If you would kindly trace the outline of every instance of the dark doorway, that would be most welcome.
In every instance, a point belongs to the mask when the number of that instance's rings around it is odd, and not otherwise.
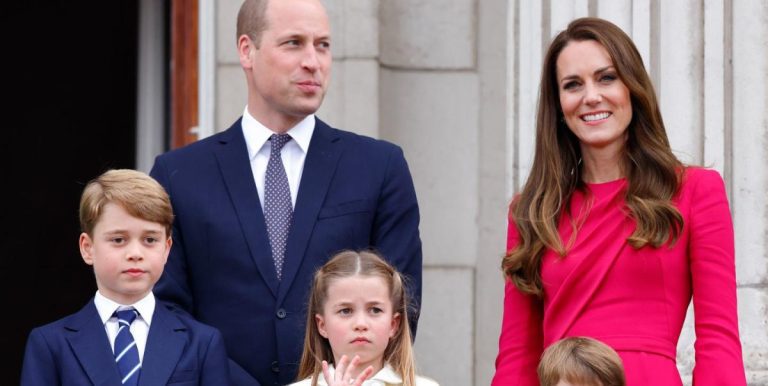
[[[4,196],[3,224],[0,265],[3,314],[0,344],[8,354],[0,374],[3,384],[18,384],[25,343],[29,330],[79,310],[96,292],[92,270],[82,262],[77,245],[79,226],[77,213],[80,193],[85,183],[109,168],[135,168],[138,0],[82,1],[29,0],[5,2],[0,7],[0,39],[4,57],[0,61],[4,112],[0,119],[2,127],[2,181]]]

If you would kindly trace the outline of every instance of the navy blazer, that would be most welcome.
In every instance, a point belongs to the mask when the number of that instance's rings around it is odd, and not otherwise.
[[[229,354],[233,383],[237,385],[283,385],[295,381],[304,338],[307,298],[313,274],[333,254],[343,249],[376,248],[409,278],[414,304],[418,306],[421,290],[422,254],[418,229],[419,213],[413,182],[401,149],[390,143],[331,128],[317,118],[305,161],[288,240],[281,281],[277,280],[264,218],[252,172],[240,119],[225,131],[158,157],[151,173],[169,192],[176,217],[173,231],[174,243],[163,275],[155,288],[158,297],[177,303],[200,321],[218,328],[222,333]],[[411,325],[415,328],[417,316],[413,315]]]
[[[78,312],[47,325],[33,329],[28,338],[22,370],[21,386],[67,386],[72,385],[121,386],[121,377],[103,324],[92,299]],[[217,386],[229,384],[226,350],[219,332],[194,320],[187,315],[172,310],[172,305],[158,301],[152,318],[142,363],[139,386],[170,385],[204,385]]]

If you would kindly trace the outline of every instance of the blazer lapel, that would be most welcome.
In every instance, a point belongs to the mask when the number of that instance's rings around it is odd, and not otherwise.
[[[338,162],[343,151],[344,145],[337,133],[321,120],[317,119],[308,153],[305,159],[303,171],[293,216],[293,222],[288,238],[283,270],[283,276],[279,287],[278,304],[282,302],[288,291],[305,254],[319,212],[324,201]]]
[[[150,328],[142,364],[141,375],[139,379],[139,386],[163,385],[167,383],[181,356],[186,343],[186,333],[187,329],[161,302],[157,301]]]
[[[65,326],[67,333],[66,338],[79,362],[93,385],[121,385],[121,379],[106,332],[92,299],[86,306],[73,316],[72,321]]]
[[[229,136],[223,136],[214,151],[229,195],[234,205],[237,216],[253,259],[273,295],[277,296],[279,284],[271,257],[271,251],[267,241],[268,237],[265,220],[254,181],[240,119],[227,132]]]

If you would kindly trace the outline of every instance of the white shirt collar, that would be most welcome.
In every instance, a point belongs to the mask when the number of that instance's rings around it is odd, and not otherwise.
[[[402,379],[391,366],[387,362],[383,368],[371,377],[364,382],[363,381],[363,386],[369,385],[373,381],[377,381],[382,382],[387,385],[398,385],[402,384]],[[324,378],[322,371],[318,376],[318,386],[327,386],[328,384]],[[334,365],[329,365],[329,371],[332,376],[335,371]]]
[[[133,307],[138,311],[140,317],[146,322],[148,326],[151,324],[156,302],[154,295],[151,291],[143,298],[137,302],[131,305],[122,305],[107,298],[97,291],[94,300],[95,305],[103,324],[105,324],[113,315],[115,311]]]
[[[243,115],[241,123],[248,151],[249,159],[252,160],[265,144],[271,135],[275,133],[257,120],[250,114],[246,105]],[[310,114],[297,124],[286,132],[306,155],[315,126],[315,114]]]

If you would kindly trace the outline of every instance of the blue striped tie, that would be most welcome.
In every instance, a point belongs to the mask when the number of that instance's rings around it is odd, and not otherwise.
[[[122,379],[122,385],[137,386],[140,374],[141,364],[139,360],[138,349],[135,341],[130,331],[130,326],[139,314],[134,308],[129,309],[116,311],[116,315],[118,319],[118,330],[114,344],[114,350],[115,360],[119,369]]]

